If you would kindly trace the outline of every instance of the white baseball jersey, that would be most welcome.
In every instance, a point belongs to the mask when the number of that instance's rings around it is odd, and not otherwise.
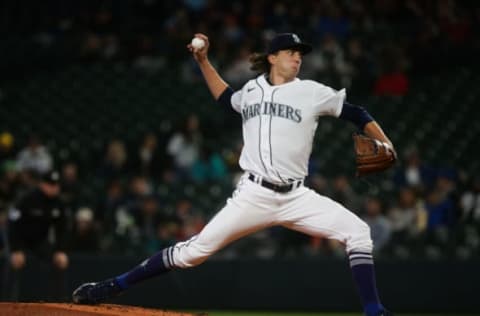
[[[324,115],[339,117],[345,97],[345,90],[337,91],[314,81],[296,79],[286,84],[271,86],[263,75],[246,83],[244,87],[231,96],[232,107],[242,115],[244,146],[239,162],[245,173],[238,182],[236,189],[225,205],[205,227],[199,234],[184,242],[180,242],[164,250],[163,255],[165,267],[187,268],[200,264],[214,253],[234,240],[271,226],[279,225],[314,236],[319,236],[340,241],[345,244],[347,252],[360,251],[368,255],[372,249],[369,226],[354,214],[338,203],[304,186],[302,180],[307,174],[308,161],[311,151],[318,118]],[[272,182],[279,186],[289,187],[285,192],[279,192],[272,189]]]
[[[232,95],[231,102],[234,109],[242,115],[244,147],[242,151],[239,163],[242,169],[258,175],[272,182],[280,184],[302,179],[307,176],[308,168],[308,161],[311,153],[313,140],[318,123],[318,116],[328,115],[337,117],[340,115],[345,97],[345,90],[336,91],[326,86],[311,80],[301,80],[297,78],[293,81],[280,85],[270,85],[263,74],[256,78],[247,82],[242,89]]]

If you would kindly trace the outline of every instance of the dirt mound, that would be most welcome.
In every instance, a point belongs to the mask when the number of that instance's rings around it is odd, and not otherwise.
[[[92,306],[87,305],[83,305],[52,303],[0,303],[0,315],[11,316],[30,316],[32,315],[39,316],[121,316],[129,315],[130,316],[188,316],[201,315],[199,314],[194,314],[148,309],[139,307],[116,305],[110,305],[104,304]]]

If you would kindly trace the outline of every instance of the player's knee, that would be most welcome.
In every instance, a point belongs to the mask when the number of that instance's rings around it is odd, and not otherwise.
[[[346,244],[347,252],[356,251],[364,251],[371,252],[373,248],[373,245],[371,237],[370,228],[367,223],[363,221],[359,221],[355,228],[355,230],[347,241]]]
[[[214,252],[209,248],[211,247],[206,247],[196,243],[192,243],[185,247],[179,248],[178,254],[175,259],[175,265],[180,268],[188,268],[200,265],[208,259]]]

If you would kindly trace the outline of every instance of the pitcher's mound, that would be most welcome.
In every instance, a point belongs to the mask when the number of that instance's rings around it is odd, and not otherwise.
[[[127,315],[132,316],[194,316],[195,314],[148,309],[139,307],[116,305],[108,305],[104,304],[92,306],[88,305],[79,305],[63,303],[0,303],[0,315],[19,316],[29,316],[33,315],[38,316],[105,316],[123,316]]]

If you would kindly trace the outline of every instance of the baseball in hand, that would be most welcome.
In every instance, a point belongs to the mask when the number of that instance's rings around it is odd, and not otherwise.
[[[203,39],[196,37],[192,39],[191,44],[193,48],[198,50],[203,48],[205,45],[205,41]]]

